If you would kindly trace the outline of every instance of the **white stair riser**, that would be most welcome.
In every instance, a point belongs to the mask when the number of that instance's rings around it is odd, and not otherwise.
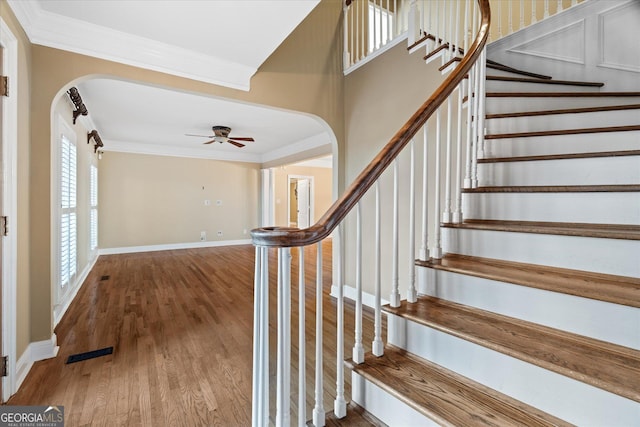
[[[576,425],[633,425],[637,423],[638,403],[597,388],[489,349],[398,317],[390,314],[388,320],[389,342],[483,384]]]
[[[640,103],[640,96],[626,97],[608,97],[592,97],[486,97],[486,114],[494,114],[533,111],[538,111],[554,109],[575,108],[636,104]]]
[[[452,253],[544,265],[633,277],[640,277],[640,264],[637,257],[640,252],[640,241],[619,239],[607,239],[586,237],[509,232],[486,230],[443,228],[443,252]]]
[[[640,349],[640,309],[621,305],[518,285],[446,271],[418,267],[427,270],[426,283],[420,284],[419,293],[428,295],[535,323],[632,348]]]
[[[417,411],[394,396],[388,393],[381,388],[367,380],[359,374],[352,372],[352,397],[353,401],[365,409],[381,421],[390,426],[413,426],[438,427],[439,425]]]
[[[512,162],[486,163],[478,164],[478,178],[479,186],[502,186],[563,185],[640,184],[640,156],[616,156],[608,157]]]
[[[536,155],[559,154],[593,152],[629,150],[640,150],[640,131],[625,131],[623,132],[613,132],[547,136],[539,137],[527,137],[496,139],[486,139],[484,150],[485,157],[503,157]]]
[[[487,119],[486,124],[487,134],[495,134],[519,132],[529,132],[568,129],[575,129],[614,126],[628,126],[640,124],[640,109],[634,109],[630,110],[604,111],[586,113],[554,114],[538,116],[530,116]]]
[[[520,82],[493,80],[486,80],[486,92],[568,92],[599,92],[601,88],[589,86],[579,86],[563,84],[557,84],[543,83],[543,81],[535,82]]]
[[[640,192],[626,192],[612,193],[608,192],[594,193],[577,193],[463,193],[463,218],[468,219],[478,219],[528,221],[563,222],[640,225]]]

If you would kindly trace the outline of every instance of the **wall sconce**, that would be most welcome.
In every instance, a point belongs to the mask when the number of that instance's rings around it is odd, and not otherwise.
[[[75,107],[75,111],[73,113],[73,123],[75,126],[77,117],[80,115],[86,116],[88,114],[88,110],[84,104],[77,88],[72,86],[67,93],[69,96]]]
[[[96,131],[95,129],[88,133],[87,138],[87,143],[90,143],[91,139],[93,138],[95,142],[94,149],[94,153],[98,153],[98,148],[100,148],[104,146],[103,142],[102,142],[97,130]]]

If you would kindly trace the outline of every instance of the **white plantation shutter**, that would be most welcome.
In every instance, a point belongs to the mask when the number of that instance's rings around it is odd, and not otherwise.
[[[76,198],[77,190],[77,153],[76,146],[63,134],[61,135],[60,178],[60,198],[61,202],[60,241],[60,283],[61,287],[66,286],[75,275],[77,268],[77,202]]]
[[[90,167],[90,250],[96,249],[98,242],[98,214],[97,210],[98,200],[98,174],[97,167],[93,163]]]

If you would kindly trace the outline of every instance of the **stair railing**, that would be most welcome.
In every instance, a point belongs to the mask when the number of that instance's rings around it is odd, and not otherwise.
[[[414,137],[421,131],[423,136],[422,211],[422,244],[418,254],[421,260],[441,257],[440,221],[435,221],[434,249],[428,251],[428,182],[435,179],[436,220],[441,216],[440,175],[445,176],[444,220],[462,219],[460,190],[463,172],[469,172],[463,183],[473,183],[473,159],[480,149],[483,121],[473,119],[483,113],[480,92],[482,87],[484,50],[489,31],[490,11],[488,0],[464,0],[464,13],[459,5],[439,8],[442,14],[418,32],[422,37],[415,45],[447,45],[440,51],[447,52],[449,60],[464,55],[451,63],[448,74],[438,88],[389,141],[317,223],[306,229],[268,227],[252,230],[251,235],[255,246],[252,426],[257,427],[270,425],[269,324],[269,265],[270,249],[277,248],[277,294],[275,414],[275,426],[291,425],[291,263],[291,247],[298,247],[299,340],[297,425],[306,426],[306,364],[304,247],[316,244],[315,323],[315,401],[311,418],[316,427],[325,426],[323,351],[323,315],[322,242],[333,233],[333,244],[338,257],[334,263],[340,283],[336,286],[337,296],[336,390],[333,404],[335,416],[341,418],[347,414],[344,381],[344,252],[341,236],[345,231],[345,218],[353,211],[355,223],[355,321],[353,361],[358,364],[364,362],[362,266],[363,242],[363,217],[361,199],[374,186],[375,207],[374,260],[375,309],[372,353],[377,357],[383,355],[381,276],[381,176],[392,164],[393,184],[392,255],[391,259],[392,285],[390,304],[395,307],[401,304],[400,279],[399,154],[409,145],[409,229],[407,265],[410,273],[406,285],[407,300],[415,302],[417,294],[415,279],[415,214],[416,162]],[[435,172],[429,175],[428,147],[431,136],[428,129],[427,121],[435,123]],[[410,3],[409,21],[419,15],[418,1]],[[373,4],[380,6],[382,1],[399,8],[399,1],[379,0]],[[453,105],[457,107],[457,132],[453,128]],[[464,98],[467,107],[466,126],[462,124]],[[358,1],[347,1],[345,8],[360,7]],[[461,166],[465,155],[467,159],[466,169]],[[445,163],[441,158],[441,150],[445,151]],[[435,36],[429,25],[436,25]],[[452,201],[456,202],[455,211],[451,211]],[[455,168],[451,162],[455,150]],[[457,189],[454,197],[452,191],[453,185]]]

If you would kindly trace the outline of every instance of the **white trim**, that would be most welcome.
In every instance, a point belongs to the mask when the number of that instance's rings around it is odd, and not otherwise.
[[[320,147],[327,146],[328,148],[327,154],[332,153],[332,131],[328,131],[326,132],[322,132],[299,141],[276,149],[262,155],[261,157],[262,163],[272,162],[272,161]]]
[[[618,12],[622,9],[634,6],[633,2],[627,2],[608,9],[602,12],[597,15],[598,29],[598,43],[599,57],[596,66],[606,68],[637,73],[640,73],[640,67],[632,64],[621,64],[609,62],[604,58],[607,51],[605,47],[605,33],[604,29],[605,19],[607,15],[610,15],[615,12]],[[632,34],[631,37],[635,37]]]
[[[72,284],[69,284],[69,289],[62,297],[63,300],[53,306],[53,329],[57,326],[69,307],[71,303],[75,298],[78,292],[94,266],[98,258],[97,253],[85,267],[80,274],[77,274]]]
[[[112,140],[104,140],[105,146],[100,150],[106,153],[111,152],[119,152],[137,154],[160,155],[162,156],[183,157],[215,160],[234,161],[256,163],[262,163],[262,156],[259,154],[253,154],[236,151],[237,152],[227,152],[208,149],[171,146],[158,144],[154,144],[131,142]]]
[[[249,245],[253,242],[249,239],[244,239],[242,240],[210,241],[167,244],[123,247],[109,248],[103,248],[99,249],[99,255],[125,254],[130,253],[146,252],[170,250],[188,249],[212,247],[216,247],[242,245]]]
[[[17,362],[17,386],[16,391],[20,387],[35,362],[55,357],[58,353],[57,338],[55,332],[50,339],[41,341],[33,342],[29,344]]]
[[[362,291],[362,304],[375,310],[375,295]],[[355,301],[356,299],[357,291],[355,287],[344,285],[343,290],[344,299],[345,298]],[[338,290],[337,286],[332,284],[331,289],[330,296],[337,298],[338,294]],[[381,297],[381,305],[389,304],[389,301]]]
[[[17,234],[19,218],[17,212],[17,145],[18,135],[17,114],[18,74],[18,47],[17,40],[3,19],[0,16],[0,43],[4,50],[3,64],[5,73],[9,78],[9,97],[3,98],[2,135],[4,182],[2,206],[4,211],[1,215],[6,215],[9,219],[9,235],[2,238],[2,347],[4,354],[9,356],[8,371],[8,376],[2,379],[2,395],[0,401],[5,402],[17,390],[16,381],[16,351],[17,317],[16,313],[17,297]]]
[[[379,49],[371,53],[369,53],[361,60],[347,68],[343,72],[345,76],[361,67],[394,47],[403,41],[408,39],[408,33],[409,32],[405,31],[394,38],[385,45]]]
[[[20,0],[9,0],[8,3],[33,44],[38,44],[94,57],[209,83],[246,91],[250,90],[250,79],[256,73],[257,68],[177,47],[172,45],[63,16],[41,9],[36,2]]]

